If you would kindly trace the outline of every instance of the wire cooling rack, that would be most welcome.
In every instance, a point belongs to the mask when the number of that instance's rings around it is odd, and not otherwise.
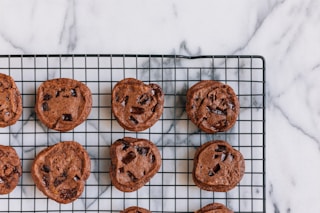
[[[264,76],[265,66],[263,57],[257,56],[206,56],[192,57],[173,55],[1,55],[0,60],[0,72],[8,74],[14,78],[23,98],[23,115],[15,125],[0,129],[1,144],[10,145],[16,149],[22,161],[23,173],[18,186],[8,195],[0,195],[0,212],[118,212],[129,206],[136,205],[149,209],[153,212],[192,212],[212,202],[223,203],[235,212],[265,212],[265,129]],[[33,160],[37,153],[48,146],[65,140],[75,140],[82,144],[91,156],[92,168],[90,177],[86,183],[85,190],[80,198],[71,204],[59,204],[45,197],[35,186],[31,178],[30,169]],[[45,80],[61,77],[72,78],[83,82],[91,89],[93,97],[93,107],[88,120],[70,132],[62,133],[47,129],[37,118],[34,111],[34,106],[37,87]],[[209,134],[199,131],[187,118],[185,107],[187,89],[199,81],[206,79],[214,79],[228,84],[235,90],[240,102],[240,114],[234,127],[226,133]],[[124,193],[119,191],[111,185],[109,174],[110,159],[109,148],[112,142],[125,136],[146,138],[154,142],[158,147],[162,156],[162,165],[159,172],[143,187],[136,192]],[[126,131],[120,127],[111,112],[111,92],[114,85],[120,80],[131,76],[147,83],[157,83],[163,88],[165,95],[165,103],[163,115],[157,123],[147,130],[137,133]],[[217,193],[204,191],[195,186],[192,179],[193,158],[196,148],[206,142],[215,139],[226,140],[244,155],[246,166],[245,174],[238,186],[226,193]]]

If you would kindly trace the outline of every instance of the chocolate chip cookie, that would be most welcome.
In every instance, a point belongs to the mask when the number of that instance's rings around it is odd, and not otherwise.
[[[129,207],[122,211],[119,212],[121,213],[151,213],[151,211],[147,210],[147,209],[135,206],[131,206],[133,207]]]
[[[4,127],[12,125],[16,123],[16,122],[20,117],[22,113],[22,100],[20,92],[15,83],[15,82],[12,77],[9,76],[5,74],[0,73],[0,127]]]
[[[233,213],[233,211],[229,209],[224,205],[220,203],[213,203],[209,204],[194,212],[197,213]]]
[[[59,79],[54,79],[43,82],[39,87],[37,92],[35,110],[40,121],[48,127],[48,128],[63,132],[71,130],[86,120],[91,110],[92,104],[92,97],[90,89],[84,84],[76,80],[65,78],[57,78]]]
[[[197,149],[194,159],[193,178],[195,184],[202,189],[210,191],[223,192],[229,191],[233,188],[239,183],[243,176],[245,171],[245,162],[243,157],[241,153],[235,149],[225,141],[218,140],[216,141],[210,141],[205,143]]]
[[[31,171],[32,177],[38,189],[44,193],[48,197],[60,203],[70,203],[77,199],[82,193],[84,189],[85,182],[88,178],[90,174],[90,157],[86,151],[79,143],[72,141],[68,141],[64,142],[60,142],[41,151],[36,157],[33,163]]]
[[[210,80],[204,80],[197,83],[190,88],[187,93],[187,98],[186,109],[188,116],[194,124],[198,126],[202,131],[209,133],[223,132],[229,130],[235,123],[237,119],[240,109],[239,101],[235,93],[231,87],[225,84],[216,81]]]
[[[164,95],[160,86],[156,84],[144,84],[143,82],[133,78],[127,78],[122,80],[115,85],[112,91],[112,111],[119,124],[124,128],[130,131],[142,131],[150,127],[156,123],[161,116],[163,111],[164,99]]]
[[[126,192],[131,192],[137,190],[146,184],[157,173],[160,168],[161,164],[161,157],[158,148],[151,141],[144,139],[139,139],[127,137],[116,141],[111,145],[110,152],[111,161],[110,174],[112,183],[115,187],[121,191]]]
[[[13,147],[0,145],[0,194],[7,194],[14,190],[14,189],[17,185],[19,183],[19,179],[22,174],[22,169],[20,159]]]

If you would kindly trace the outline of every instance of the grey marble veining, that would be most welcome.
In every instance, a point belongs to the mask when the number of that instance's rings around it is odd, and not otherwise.
[[[320,173],[318,169],[320,160],[319,149],[319,69],[320,41],[319,18],[319,0],[282,0],[222,2],[208,1],[197,2],[189,1],[180,2],[174,1],[151,2],[142,0],[132,2],[98,1],[79,1],[45,2],[37,0],[29,1],[7,1],[0,1],[0,54],[73,53],[108,53],[208,55],[226,54],[263,55],[266,60],[266,143],[266,212],[318,212],[320,208],[320,195],[316,190],[319,186]],[[108,164],[108,146],[111,141],[124,134],[111,120],[110,95],[105,91],[110,91],[113,85],[108,83],[99,86],[105,97],[99,103],[106,107],[99,112],[104,119],[99,126],[95,121],[89,120],[86,125],[94,131],[99,128],[102,133],[89,135],[95,140],[102,142],[100,155],[106,158],[95,162],[95,168],[100,168],[102,172],[93,175],[90,181],[98,180],[101,184],[92,197],[100,196],[100,200],[80,200],[75,206],[87,207],[94,212],[98,207],[102,208],[124,206],[122,198],[126,197],[126,205],[137,204],[144,206],[151,206],[160,212],[162,206],[177,208],[188,206],[190,211],[196,209],[199,205],[193,202],[202,194],[194,187],[188,189],[192,201],[186,204],[180,199],[178,207],[173,199],[167,199],[160,202],[143,199],[137,201],[130,196],[144,196],[148,190],[128,195],[119,194],[109,186],[110,182],[107,174],[102,174]],[[31,107],[35,97],[31,95],[24,100],[28,107],[24,108],[23,121],[9,128],[0,129],[1,141],[12,144],[18,148],[18,153],[25,158],[24,167],[28,171],[31,160],[37,151],[61,138],[73,138],[83,140],[83,133],[61,135],[50,131],[48,137],[45,129],[36,120]],[[21,183],[28,186],[14,190],[9,201],[4,197],[0,196],[0,208],[19,211],[22,205],[26,211],[36,209],[46,211],[48,206],[52,210],[56,208],[56,204],[43,198],[39,192],[35,191],[28,173],[26,173]],[[152,135],[159,145],[163,145],[163,152],[170,153],[170,148],[164,146],[177,139],[181,145],[189,144],[198,145],[197,141],[204,141],[213,137],[198,134],[196,129],[180,120],[175,121],[175,125],[180,127],[174,129],[169,117],[164,124],[159,126],[167,131],[180,131],[175,138],[167,134],[164,141],[157,133]],[[33,93],[38,83],[21,83],[22,77],[27,78],[34,71],[25,69],[21,76],[20,66],[9,71],[19,79],[17,85],[26,93]],[[63,72],[65,76],[74,77],[68,70],[51,69],[46,72],[37,72],[38,81],[59,76]],[[244,120],[252,115],[261,120],[259,109],[250,111],[243,107],[239,118]],[[240,96],[241,103],[249,103],[259,108],[261,101],[259,97]],[[162,60],[146,61],[142,66],[159,66]],[[163,195],[170,196],[170,187],[167,194],[162,188],[151,196]],[[105,70],[100,76],[111,81],[110,70]],[[168,92],[172,91],[173,85],[168,82],[161,82]],[[163,179],[171,181],[170,177],[160,175],[155,181],[160,184]],[[31,132],[35,129],[45,134],[18,134],[22,131]],[[146,70],[139,77],[148,82],[150,76]],[[120,132],[111,137],[104,127]],[[214,73],[213,78],[224,81],[224,76],[219,73]],[[177,117],[185,118],[185,113],[180,109],[175,112]],[[154,78],[169,77],[169,73],[157,73]],[[200,79],[196,72],[192,72],[189,79]],[[179,92],[183,93],[188,85],[181,83]],[[193,155],[194,149],[185,152],[188,159]],[[30,199],[37,195],[37,209]],[[62,206],[61,210],[72,210],[73,205]],[[244,85],[236,89],[240,92],[245,91],[248,85]],[[84,82],[85,78],[80,72],[75,76]],[[25,66],[33,66],[33,61],[24,61]],[[243,134],[241,140],[252,139],[249,135]],[[136,134],[126,134],[144,137],[149,135],[142,133]],[[184,103],[183,97],[177,96],[178,103]],[[184,136],[185,128],[194,133]],[[112,195],[122,197],[116,200],[109,199]],[[215,137],[228,138],[228,135],[219,134]],[[247,125],[241,125],[241,130],[247,131]],[[228,205],[233,206],[233,199],[228,199]],[[131,61],[128,65],[135,67],[136,61]],[[34,150],[35,139],[40,146]],[[45,60],[36,64],[45,66]],[[169,163],[168,170],[176,168]],[[251,153],[259,156],[260,150]],[[176,101],[167,98],[167,103]],[[90,149],[92,155],[98,151]],[[190,181],[190,177],[179,180]],[[25,199],[21,200],[22,191]],[[128,72],[129,76],[136,73]],[[259,125],[253,126],[259,130]],[[81,132],[85,126],[80,126]],[[203,75],[208,71],[202,70]],[[0,68],[2,72],[9,72]],[[169,110],[169,114],[175,113]]]

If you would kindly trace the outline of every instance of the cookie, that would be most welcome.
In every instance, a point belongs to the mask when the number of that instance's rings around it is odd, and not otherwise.
[[[12,125],[16,123],[16,122],[20,117],[22,113],[22,100],[20,92],[15,83],[15,82],[12,77],[9,76],[4,74],[0,73],[0,127],[4,127]]]
[[[188,116],[195,125],[203,131],[209,133],[223,132],[229,130],[235,123],[237,119],[240,109],[239,101],[235,93],[231,87],[225,84],[216,81],[210,80],[204,80],[197,83],[190,88],[187,92],[187,98],[186,109]]]
[[[194,183],[203,190],[221,192],[225,192],[230,190],[236,186],[239,183],[243,176],[245,171],[245,162],[243,157],[241,153],[235,149],[225,141],[218,140],[216,141],[210,141],[205,143],[197,149],[194,159],[193,176]]]
[[[127,137],[116,141],[111,145],[110,150],[111,163],[110,170],[111,181],[114,186],[121,191],[126,192],[131,192],[137,190],[146,184],[157,173],[160,168],[161,164],[161,157],[158,148],[151,141],[144,139],[139,139]]]
[[[233,211],[229,209],[224,205],[220,203],[213,203],[209,204],[194,212],[197,213],[233,213]]]
[[[17,185],[19,183],[19,179],[22,174],[22,169],[20,159],[13,147],[0,145],[0,194],[7,194],[14,190],[14,189]]]
[[[71,130],[86,120],[91,110],[92,104],[92,97],[90,89],[84,84],[76,80],[65,78],[57,78],[59,79],[54,79],[43,82],[39,87],[37,91],[35,110],[40,121],[48,127],[48,128],[63,132]]]
[[[129,207],[122,211],[119,212],[121,213],[151,213],[151,211],[147,210],[147,209],[135,206],[130,206],[132,207]]]
[[[119,124],[125,129],[131,131],[142,131],[149,128],[156,123],[161,116],[163,111],[164,99],[164,95],[160,86],[156,84],[144,84],[143,82],[133,78],[127,78],[122,80],[115,85],[112,91],[112,111]]]
[[[85,181],[89,178],[91,165],[90,164],[90,157],[86,151],[79,143],[72,141],[67,141],[65,142],[60,142],[41,151],[36,157],[32,165],[31,174],[34,181],[38,189],[44,193],[48,197],[60,203],[70,203],[77,199],[82,193],[84,189]]]

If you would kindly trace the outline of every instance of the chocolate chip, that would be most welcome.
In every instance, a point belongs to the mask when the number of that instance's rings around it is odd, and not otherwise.
[[[62,120],[65,121],[72,121],[72,115],[70,114],[63,114],[62,116]]]
[[[222,152],[226,151],[226,146],[222,145],[218,145],[216,149],[214,150],[217,152]]]
[[[77,194],[77,188],[73,188],[71,189],[64,189],[60,191],[60,198],[66,200],[68,200],[74,198]]]
[[[150,148],[148,147],[137,147],[137,152],[141,155],[146,156],[149,151]]]
[[[73,179],[76,181],[79,181],[80,179],[81,178],[77,175],[75,175]]]
[[[65,170],[61,175],[54,180],[54,186],[57,187],[58,186],[67,179],[67,173]]]
[[[213,172],[216,174],[220,169],[221,168],[219,164],[218,164],[213,168]]]
[[[49,107],[47,102],[43,102],[42,105],[43,112],[44,111],[49,111]]]
[[[157,107],[158,107],[158,104],[157,104],[153,107],[152,107],[151,111],[154,112],[155,112]]]
[[[53,97],[49,94],[45,94],[43,98],[43,100],[47,101],[51,99]]]
[[[144,108],[136,107],[131,107],[131,113],[134,114],[143,114],[145,112]]]
[[[46,165],[43,165],[42,170],[43,171],[47,173],[51,172],[50,171],[50,167]]]
[[[130,162],[136,158],[136,154],[132,151],[130,151],[122,160],[123,163],[126,164],[130,163]]]
[[[77,93],[75,89],[71,89],[70,92],[72,97],[77,97]]]
[[[149,95],[146,93],[143,94],[139,97],[137,102],[141,105],[144,105],[150,101]]]
[[[42,179],[46,188],[47,187],[49,186],[49,182],[47,174],[46,176],[45,174],[42,178]]]
[[[156,159],[155,160],[155,155],[151,155],[151,160],[150,158],[151,163],[154,163]]]
[[[56,97],[59,97],[60,95],[60,91],[56,91]]]
[[[131,181],[136,182],[138,179],[129,171],[128,170],[127,174],[131,180]]]
[[[120,167],[122,168],[119,168],[119,172],[122,173],[124,173],[124,167]]]
[[[136,125],[139,124],[138,120],[136,120],[132,115],[131,117],[130,115],[129,120],[133,122],[132,123]]]
[[[128,149],[130,147],[129,143],[123,140],[122,139],[122,143],[123,145],[122,150],[124,150],[124,151]]]

